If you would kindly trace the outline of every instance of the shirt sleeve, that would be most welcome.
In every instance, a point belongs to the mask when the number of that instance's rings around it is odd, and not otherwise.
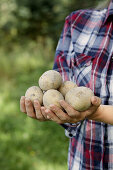
[[[59,40],[58,43],[56,50],[55,56],[53,69],[57,71],[61,74],[63,81],[70,80],[70,81],[74,81],[73,76],[74,78],[73,73],[73,71],[70,58],[71,58],[72,45],[71,40],[71,15],[67,16],[65,20],[64,27]],[[71,138],[72,137],[73,137],[76,132],[77,127],[80,126],[80,122],[73,124],[69,123],[61,124],[62,127],[65,128],[65,134],[66,136]]]

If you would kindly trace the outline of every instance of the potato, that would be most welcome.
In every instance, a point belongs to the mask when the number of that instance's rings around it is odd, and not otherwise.
[[[71,89],[75,87],[77,87],[77,86],[74,82],[70,81],[66,81],[62,82],[62,83],[59,89],[58,89],[61,94],[62,92],[62,94],[65,98],[66,93]]]
[[[59,72],[58,72],[54,70],[51,70],[47,71],[44,73],[42,75],[39,79],[39,87],[44,91],[46,91],[50,89],[58,89],[60,86],[62,82],[62,78]]]
[[[59,103],[60,100],[64,100],[64,98],[60,92],[54,89],[51,89],[49,90],[44,93],[43,100],[43,105],[47,108],[51,108],[49,106],[51,105],[49,104],[54,104],[61,108],[62,109],[61,105]]]
[[[28,97],[32,102],[33,103],[36,98],[42,106],[43,98],[43,93],[41,89],[37,86],[33,86],[29,88],[28,88],[25,94],[25,97]]]
[[[82,87],[77,87],[72,89],[68,91],[65,97],[65,101],[72,106],[75,110],[80,111],[84,111],[88,109],[91,105],[91,97],[95,95],[94,94],[93,91],[89,88],[81,86]]]

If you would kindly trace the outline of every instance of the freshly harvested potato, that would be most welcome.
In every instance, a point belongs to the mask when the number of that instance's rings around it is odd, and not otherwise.
[[[65,98],[66,93],[71,89],[77,87],[77,86],[74,82],[70,81],[66,81],[62,82],[62,83],[59,89],[58,89],[61,94],[62,92],[62,94]]]
[[[41,89],[37,86],[31,86],[33,87],[28,88],[25,94],[25,97],[28,97],[33,103],[36,98],[42,106],[43,98],[43,93]]]
[[[54,89],[51,89],[49,90],[44,93],[43,100],[43,105],[47,108],[51,108],[49,106],[51,105],[49,104],[54,104],[61,108],[62,109],[61,105],[59,103],[60,100],[64,100],[64,98],[60,92]]]
[[[40,78],[39,79],[39,87],[44,91],[51,89],[58,89],[60,86],[62,82],[62,78],[59,72],[58,72],[54,70],[51,70],[44,72]]]
[[[88,109],[91,105],[91,97],[95,95],[94,94],[93,91],[89,88],[81,86],[82,87],[77,87],[72,89],[68,91],[65,97],[65,101],[71,105],[75,110],[80,111],[84,111]]]

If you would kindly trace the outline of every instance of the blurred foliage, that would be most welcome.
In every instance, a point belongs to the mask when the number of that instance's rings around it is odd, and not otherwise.
[[[64,129],[54,123],[50,122],[45,122],[41,123],[28,117],[20,112],[19,105],[20,96],[24,95],[27,88],[33,85],[38,85],[38,80],[42,73],[47,70],[52,69],[53,63],[54,58],[55,48],[63,26],[65,17],[74,10],[81,8],[86,8],[95,6],[97,4],[97,0],[94,1],[90,0],[70,0],[56,0],[52,1],[48,0],[0,0],[0,169],[7,170],[66,170],[67,168],[68,139],[64,134]]]
[[[95,6],[97,4],[98,0],[93,1],[91,0],[78,0],[80,1],[74,0],[70,0],[72,1],[66,0],[56,0],[52,1],[46,0],[21,0],[23,1],[17,0],[0,0],[0,30],[1,30],[0,34],[0,38],[2,38],[5,42],[8,41],[16,41],[25,38],[29,38],[35,40],[40,36],[52,38],[52,40],[58,39],[59,36],[64,23],[64,19],[68,14],[74,10],[76,10],[82,8],[86,8]],[[0,43],[5,43],[1,41],[0,41]],[[56,45],[56,43],[58,41],[54,41]]]
[[[38,85],[38,80],[42,73],[52,68],[53,62],[49,60],[50,50],[51,45],[52,47],[51,41],[48,42],[47,47],[43,50],[40,44],[37,44],[32,41],[26,41],[28,42],[23,42],[22,46],[15,45],[11,51],[7,49],[0,49],[0,169],[7,170],[54,170],[66,170],[67,168],[68,138],[65,137],[64,130],[63,128],[52,122],[39,122],[26,116],[25,114],[20,112],[19,105],[20,96],[24,95],[27,88],[34,85]],[[46,60],[44,57],[46,54]]]

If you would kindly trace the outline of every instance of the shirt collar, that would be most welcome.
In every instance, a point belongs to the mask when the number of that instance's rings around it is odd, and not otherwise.
[[[113,0],[111,0],[107,8],[107,11],[105,17],[103,25],[104,24],[105,24],[108,19],[112,14],[113,16]]]

